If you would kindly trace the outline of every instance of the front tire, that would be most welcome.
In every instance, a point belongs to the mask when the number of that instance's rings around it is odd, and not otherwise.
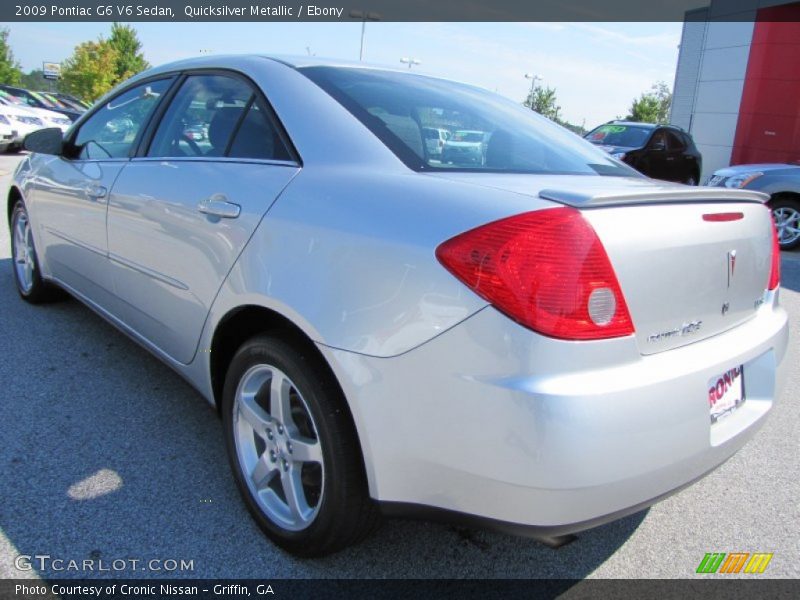
[[[800,200],[790,197],[785,197],[777,196],[769,203],[777,229],[779,245],[781,250],[791,250],[800,246]]]
[[[12,211],[11,222],[11,241],[12,269],[17,290],[22,299],[32,304],[38,304],[61,299],[64,294],[58,289],[44,281],[41,276],[40,265],[35,248],[30,220],[24,203],[21,199],[16,202]]]
[[[309,557],[326,555],[352,544],[369,534],[379,521],[378,505],[369,497],[360,449],[355,430],[339,386],[320,359],[304,345],[289,343],[274,336],[259,335],[244,344],[235,355],[227,372],[222,406],[226,445],[235,480],[248,509],[260,527],[276,544],[295,555]]]

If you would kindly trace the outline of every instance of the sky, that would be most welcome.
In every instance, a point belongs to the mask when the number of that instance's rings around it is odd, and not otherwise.
[[[413,23],[369,22],[366,26],[364,61],[401,68],[400,57],[413,57],[422,63],[413,67],[416,72],[471,83],[523,102],[532,82],[524,74],[534,74],[541,78],[536,84],[555,88],[562,116],[570,122],[590,128],[614,118],[626,116],[632,100],[660,80],[673,87],[682,23]],[[361,22],[311,23],[135,23],[146,59],[154,65],[206,53],[264,53],[302,55],[358,60],[361,32]],[[25,71],[41,67],[42,62],[60,62],[70,56],[76,44],[108,35],[111,23],[7,23],[12,50]]]

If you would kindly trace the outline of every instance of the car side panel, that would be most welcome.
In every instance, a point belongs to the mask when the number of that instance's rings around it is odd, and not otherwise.
[[[47,265],[45,274],[60,281],[97,302],[116,316],[120,310],[108,265],[106,229],[107,199],[119,174],[127,163],[125,159],[101,160],[69,160],[61,157],[37,156],[32,178],[25,192],[26,201],[36,206],[34,222],[40,244],[37,250],[42,262]],[[102,194],[93,196],[92,192],[100,190]]]
[[[436,336],[487,305],[438,263],[434,251],[441,242],[476,225],[523,211],[552,206],[548,201],[419,175],[368,174],[359,169],[322,168],[301,172],[290,184],[263,221],[229,275],[215,303],[209,322],[216,323],[230,310],[247,303],[272,308],[294,322],[316,342],[374,356],[398,355]]]
[[[194,356],[203,325],[219,288],[262,217],[298,170],[295,166],[231,160],[133,159],[119,177],[109,204],[108,227],[109,258],[117,294],[124,305],[122,318],[126,324],[178,362],[189,363]],[[241,213],[235,218],[221,218],[201,213],[197,208],[201,200],[219,197],[239,206]]]

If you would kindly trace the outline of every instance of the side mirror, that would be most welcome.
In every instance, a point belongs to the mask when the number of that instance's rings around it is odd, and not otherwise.
[[[32,132],[25,137],[23,144],[24,149],[31,152],[54,155],[61,155],[63,151],[63,134],[60,128],[46,128]]]

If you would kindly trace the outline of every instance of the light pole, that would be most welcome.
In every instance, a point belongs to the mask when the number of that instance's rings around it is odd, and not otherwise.
[[[542,78],[535,74],[526,73],[525,78],[531,80],[531,85],[529,95],[529,102],[527,103],[529,108],[533,108],[533,96],[535,89],[536,85],[536,81],[542,81]]]
[[[365,26],[367,21],[378,21],[382,18],[380,14],[371,12],[356,10],[350,10],[349,16],[354,19],[360,19],[362,22],[360,46],[359,61],[363,61],[365,42]]]
[[[400,59],[400,63],[408,64],[409,71],[413,66],[421,65],[421,61],[415,58],[405,57],[404,57]]]

